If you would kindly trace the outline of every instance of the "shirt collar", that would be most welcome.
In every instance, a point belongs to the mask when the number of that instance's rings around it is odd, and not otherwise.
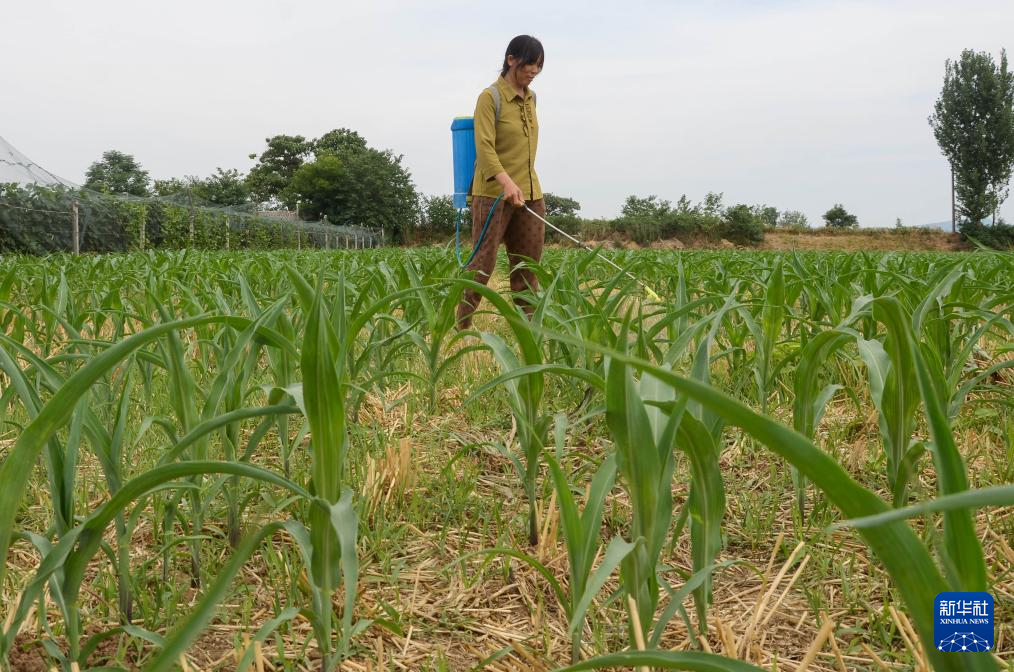
[[[507,83],[504,77],[500,75],[496,83],[500,89],[502,98],[508,101],[510,101],[520,97],[509,83]],[[532,92],[530,86],[525,92],[524,100],[532,98]]]

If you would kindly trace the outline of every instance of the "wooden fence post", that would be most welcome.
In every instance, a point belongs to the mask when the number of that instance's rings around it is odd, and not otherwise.
[[[144,251],[146,244],[146,228],[148,208],[145,205],[142,211],[142,215],[138,239],[140,251]]]
[[[74,254],[80,254],[80,239],[79,216],[79,205],[77,201],[72,202],[72,248]]]
[[[192,190],[188,188],[187,193],[188,193],[189,211],[189,234],[190,246],[193,247],[195,238],[195,215],[193,201]]]

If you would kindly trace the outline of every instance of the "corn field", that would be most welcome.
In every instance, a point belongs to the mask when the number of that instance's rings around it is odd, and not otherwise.
[[[551,249],[536,270],[541,289],[516,298],[532,310],[528,316],[503,288],[503,266],[488,289],[463,276],[445,248],[407,250],[227,252],[155,251],[103,256],[2,257],[0,271],[0,670],[294,670],[1003,670],[1014,660],[1014,259],[1005,254],[905,254],[628,251],[612,256],[662,295],[657,302],[590,253]],[[933,644],[934,597],[943,591],[991,591],[996,601],[996,642],[990,654],[944,654]],[[473,330],[455,330],[455,308],[468,287],[485,297]]]

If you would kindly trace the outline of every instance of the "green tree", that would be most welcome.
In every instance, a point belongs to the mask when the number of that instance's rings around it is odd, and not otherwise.
[[[409,172],[402,164],[402,156],[393,154],[390,150],[378,150],[370,148],[363,151],[355,152],[344,158],[347,180],[344,190],[345,209],[336,221],[343,224],[382,228],[391,233],[395,240],[404,241],[404,237],[415,223],[418,217],[418,196]]]
[[[124,194],[138,196],[149,196],[150,177],[148,172],[142,168],[133,156],[116,150],[105,151],[100,160],[92,163],[86,171],[86,181],[84,187],[96,191],[113,194]]]
[[[721,233],[722,237],[732,242],[743,244],[753,244],[761,242],[764,236],[764,220],[756,214],[754,209],[744,204],[740,204],[727,209],[721,227]]]
[[[680,215],[689,215],[694,213],[698,210],[697,206],[694,206],[688,197],[684,193],[677,202],[673,211]]]
[[[788,210],[782,212],[779,216],[777,222],[777,226],[781,228],[796,229],[804,229],[808,228],[808,219],[802,212]]]
[[[182,179],[173,177],[161,180],[157,179],[154,181],[153,188],[154,195],[161,197],[166,197],[175,195],[181,192],[185,192],[190,183],[188,179]]]
[[[237,169],[224,170],[219,167],[214,174],[206,179],[193,181],[192,188],[195,197],[210,205],[220,207],[241,207],[250,203],[251,191],[246,181]]]
[[[621,217],[613,221],[613,228],[626,233],[634,240],[640,244],[647,244],[664,236],[667,221],[671,218],[672,206],[668,200],[660,200],[654,194],[644,198],[632,195],[626,199],[621,211]]]
[[[724,192],[707,192],[705,199],[699,207],[700,211],[705,215],[713,217],[718,217],[722,215],[724,209],[722,204]]]
[[[995,212],[1008,195],[1008,184],[1014,169],[1014,74],[1008,68],[1006,52],[1002,50],[999,67],[989,53],[964,50],[957,62],[946,61],[943,88],[929,121],[941,150],[952,167],[955,193],[958,203],[958,214],[963,224],[977,224]]]
[[[824,214],[823,218],[827,227],[845,229],[853,228],[858,226],[858,220],[856,216],[850,213],[840,204],[834,204],[836,205]]]
[[[567,216],[572,217],[577,215],[581,208],[580,203],[574,199],[553,194],[545,191],[543,194],[547,217],[562,216]]]
[[[195,176],[187,176],[183,178],[172,178],[154,181],[154,194],[161,197],[174,197],[175,201],[187,202],[192,197],[199,205],[237,208],[251,205],[250,196],[250,189],[245,179],[239,171],[234,169],[226,170],[218,168],[214,174],[207,178],[202,179]]]
[[[452,197],[447,195],[424,197],[422,204],[423,217],[422,228],[432,232],[453,232],[458,214],[454,206]],[[471,226],[471,216],[467,212],[462,214],[464,229],[470,237]]]
[[[779,214],[779,211],[775,207],[763,205],[757,205],[752,208],[753,213],[756,218],[762,222],[763,226],[770,228],[776,227]]]
[[[309,219],[322,219],[326,216],[329,221],[336,222],[340,220],[345,209],[344,189],[348,182],[345,168],[341,159],[334,156],[323,156],[314,161],[300,166],[295,172],[288,184],[286,198],[299,203],[301,215]]]
[[[254,201],[269,207],[283,206],[289,209],[295,208],[295,201],[291,199],[291,193],[288,189],[291,180],[298,169],[303,165],[313,149],[313,143],[302,136],[277,135],[265,140],[268,148],[258,156],[254,153],[248,156],[252,159],[257,159],[257,163],[252,168],[246,178],[246,182]]]
[[[671,203],[667,200],[660,200],[656,195],[650,195],[645,198],[632,195],[627,197],[621,211],[624,217],[646,217],[659,219],[668,215],[672,212],[672,208]]]
[[[319,218],[326,215],[329,222],[342,225],[383,228],[401,242],[418,218],[418,197],[409,172],[401,165],[402,157],[395,155],[388,150],[382,151],[369,148],[359,151],[354,151],[341,158],[326,153],[295,171],[288,187],[281,197],[284,202],[300,203],[301,213],[309,218]]]
[[[313,151],[316,157],[327,155],[342,157],[352,153],[367,150],[367,141],[358,132],[345,128],[329,131],[313,142]]]

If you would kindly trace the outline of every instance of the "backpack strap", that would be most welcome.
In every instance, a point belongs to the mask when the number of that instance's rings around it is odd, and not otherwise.
[[[494,83],[488,87],[494,102],[495,116],[495,123],[498,123],[501,111],[501,98],[498,86]],[[534,90],[529,89],[532,95],[534,104],[537,108],[537,96]]]
[[[498,86],[494,83],[488,87],[494,102],[495,114],[495,123],[498,123],[501,111],[501,98]]]

